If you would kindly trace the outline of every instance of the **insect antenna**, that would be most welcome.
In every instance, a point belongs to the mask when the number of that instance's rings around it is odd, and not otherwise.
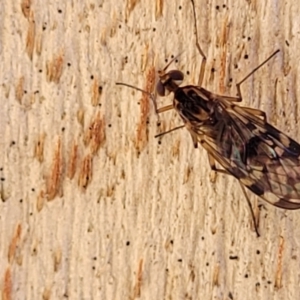
[[[116,85],[120,85],[128,87],[139,91],[149,96],[151,99],[153,103],[158,120],[157,124],[160,125],[160,122],[159,113],[172,109],[173,109],[173,104],[166,106],[162,107],[159,109],[157,109],[156,100],[156,93],[154,94],[146,91],[142,89],[129,84],[120,82],[116,82]],[[157,138],[160,137],[174,131],[182,128],[186,126],[184,125],[180,125],[169,130],[158,134],[153,137]],[[164,72],[169,66],[180,54],[179,54],[171,60],[168,64],[163,70]]]
[[[160,122],[159,113],[159,109],[157,109],[156,96],[156,92],[154,93],[149,92],[135,86],[125,83],[120,82],[116,82],[116,85],[120,85],[128,87],[139,91],[149,96],[152,101],[154,106],[155,112],[158,118],[158,122]]]
[[[139,91],[149,96],[151,99],[153,103],[155,111],[156,114],[158,119],[157,124],[160,125],[160,119],[159,114],[168,110],[174,109],[173,104],[162,107],[158,109],[156,100],[157,94],[157,90],[155,90],[155,94],[144,90],[135,86],[125,83],[120,82],[116,82],[116,85],[120,85],[128,87]],[[158,71],[158,74],[164,74],[165,72],[168,68],[174,61],[178,59],[178,58],[183,52],[183,51],[177,55],[173,58],[171,60],[163,69]],[[176,130],[184,127],[184,125],[182,125],[174,128],[170,130],[163,132],[154,136],[157,138]]]
[[[182,55],[183,51],[181,52],[173,58],[171,60],[164,68],[165,69],[161,70],[157,71],[160,73],[162,72],[165,72],[170,65],[176,60],[177,60],[180,55]]]

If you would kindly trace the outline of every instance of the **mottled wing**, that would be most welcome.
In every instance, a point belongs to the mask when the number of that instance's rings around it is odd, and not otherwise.
[[[219,117],[213,130],[219,133],[217,135],[211,134],[205,135],[204,140],[208,151],[228,172],[240,180],[240,182],[250,190],[268,202],[276,206],[287,209],[300,209],[300,145],[292,139],[268,123],[260,116],[250,113],[249,109],[238,106],[220,99],[220,106],[215,108],[218,112]]]

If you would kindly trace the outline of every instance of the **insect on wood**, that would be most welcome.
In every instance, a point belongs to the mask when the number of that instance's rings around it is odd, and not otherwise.
[[[300,145],[291,138],[268,123],[265,112],[257,109],[239,106],[237,103],[242,101],[241,84],[280,51],[276,51],[262,63],[248,74],[245,78],[236,84],[237,90],[237,97],[233,97],[215,94],[202,87],[206,62],[206,56],[199,45],[194,1],[191,0],[193,10],[196,39],[196,47],[202,58],[198,84],[179,87],[184,77],[182,72],[178,70],[166,71],[174,59],[162,70],[158,71],[159,78],[156,89],[157,95],[164,96],[169,93],[174,93],[173,103],[158,109],[156,107],[155,95],[130,85],[122,83],[117,84],[131,87],[148,94],[155,104],[155,109],[158,114],[172,109],[176,110],[183,121],[182,125],[155,136],[158,137],[175,130],[184,127],[190,132],[195,149],[200,144],[207,152],[211,169],[217,172],[234,176],[239,182],[250,209],[257,235],[259,236],[257,225],[251,204],[246,192],[246,188],[267,202],[277,207],[291,210],[300,208]],[[217,162],[222,168],[217,167]]]

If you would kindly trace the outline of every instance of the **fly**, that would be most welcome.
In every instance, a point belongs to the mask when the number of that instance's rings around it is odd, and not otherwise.
[[[175,130],[184,127],[189,131],[195,149],[200,145],[207,151],[209,163],[212,170],[221,173],[234,176],[239,182],[250,209],[256,233],[259,237],[258,227],[250,201],[246,193],[246,188],[269,203],[280,208],[292,210],[300,208],[300,145],[288,136],[268,123],[265,112],[252,108],[239,106],[237,103],[242,101],[241,84],[279,52],[279,49],[253,70],[242,80],[236,84],[238,97],[233,97],[215,94],[202,87],[206,62],[206,56],[199,45],[194,1],[191,0],[193,10],[196,39],[196,46],[202,58],[198,86],[190,85],[179,87],[185,75],[179,70],[166,71],[174,59],[162,70],[158,71],[159,79],[155,90],[161,97],[170,93],[174,94],[173,103],[158,109],[154,106],[158,114],[172,109],[176,110],[183,121],[182,125],[155,136],[158,137]],[[138,88],[124,83],[116,83],[134,88],[148,94],[156,105],[154,95]],[[217,163],[223,168],[218,168]]]

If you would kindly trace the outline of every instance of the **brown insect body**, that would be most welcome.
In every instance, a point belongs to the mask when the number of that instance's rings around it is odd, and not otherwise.
[[[238,106],[234,101],[240,101],[240,98],[227,97],[215,94],[199,86],[188,85],[183,87],[179,86],[184,77],[181,71],[173,70],[167,73],[163,70],[159,72],[159,81],[157,85],[157,91],[159,95],[163,96],[170,92],[174,92],[173,106],[180,116],[191,135],[195,148],[200,144],[207,150],[211,160],[216,161],[225,169],[218,170],[213,162],[211,165],[214,170],[233,175],[247,188],[268,202],[276,206],[287,209],[300,209],[300,145],[295,141],[268,123],[264,112],[250,108]],[[162,107],[158,112],[165,111]]]
[[[198,39],[195,8],[194,0],[191,0],[193,10],[197,49],[202,58],[198,84],[179,87],[184,77],[180,70],[172,70],[166,73],[166,70],[175,58],[162,70],[158,72],[159,79],[156,90],[159,95],[164,96],[170,93],[174,93],[173,103],[157,109],[155,96],[148,92],[128,84],[116,83],[136,89],[149,95],[154,103],[156,113],[161,113],[173,109],[177,111],[184,124],[155,136],[158,137],[183,127],[190,132],[195,149],[200,143],[207,152],[210,166],[214,171],[231,175],[238,179],[251,211],[257,235],[259,236],[258,227],[250,201],[245,191],[245,187],[264,200],[275,206],[286,209],[300,209],[300,145],[291,138],[267,122],[266,114],[262,110],[239,106],[237,103],[242,101],[241,84],[279,52],[279,49],[253,70],[242,80],[236,84],[238,96],[234,97],[215,94],[202,87],[206,62],[206,57],[200,46]],[[216,168],[216,162],[223,168]]]

